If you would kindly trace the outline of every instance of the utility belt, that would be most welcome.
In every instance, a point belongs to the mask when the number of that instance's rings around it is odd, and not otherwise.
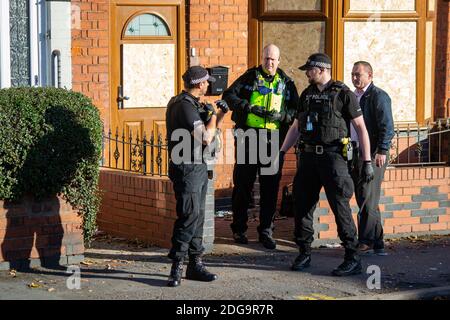
[[[304,146],[299,149],[303,152],[310,153],[314,153],[318,155],[320,155],[326,152],[341,152],[342,150],[342,146],[333,146],[315,145],[311,145],[305,144]]]
[[[350,138],[342,138],[340,144],[334,145],[319,145],[301,144],[300,147],[301,152],[309,153],[313,153],[317,155],[321,155],[327,152],[334,152],[342,154],[344,158],[348,161],[353,161],[353,153],[354,145]]]

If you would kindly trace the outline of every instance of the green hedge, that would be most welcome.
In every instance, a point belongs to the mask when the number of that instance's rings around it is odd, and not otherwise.
[[[11,88],[0,90],[0,199],[16,201],[26,194],[32,194],[38,199],[61,194],[79,213],[83,218],[83,230],[85,242],[88,246],[96,227],[96,215],[98,211],[100,200],[98,191],[99,165],[101,157],[102,135],[102,125],[98,110],[87,97],[79,93],[55,88]]]

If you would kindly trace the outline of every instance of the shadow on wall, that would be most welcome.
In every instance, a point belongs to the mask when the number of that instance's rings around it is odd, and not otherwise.
[[[58,268],[60,264],[62,244],[62,240],[64,235],[64,230],[59,213],[60,208],[57,196],[37,201],[31,196],[22,198],[20,203],[9,202],[5,202],[6,211],[6,231],[4,239],[1,246],[3,256],[5,261],[9,262],[9,268],[17,270],[25,271],[30,269],[30,267],[40,266],[48,268]]]
[[[91,157],[95,152],[95,148],[90,139],[88,130],[79,125],[74,113],[61,107],[50,107],[45,114],[45,121],[46,133],[33,146],[30,150],[18,176],[19,182],[14,193],[24,195],[21,199],[14,201],[5,201],[4,208],[6,212],[6,227],[4,240],[1,245],[3,259],[9,263],[11,269],[26,270],[37,263],[32,260],[39,258],[41,266],[48,267],[60,266],[61,255],[66,255],[63,239],[65,231],[61,222],[60,211],[60,202],[57,196],[61,194],[64,187],[69,185],[73,179],[81,160]]]

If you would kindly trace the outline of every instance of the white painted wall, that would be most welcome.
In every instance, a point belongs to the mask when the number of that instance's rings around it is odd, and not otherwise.
[[[48,27],[50,38],[48,41],[48,55],[49,59],[48,68],[48,85],[51,85],[51,78],[52,80],[51,71],[53,61],[50,61],[53,50],[59,50],[61,53],[61,86],[71,90],[72,84],[72,73],[71,50],[71,2],[58,2],[52,1],[47,3],[47,15]]]

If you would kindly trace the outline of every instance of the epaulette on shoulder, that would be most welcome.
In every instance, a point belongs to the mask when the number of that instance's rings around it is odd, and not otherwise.
[[[334,90],[338,91],[343,90],[347,91],[351,89],[344,83],[340,81],[336,81],[331,85],[331,89]]]
[[[181,93],[181,94],[178,95],[171,98],[168,105],[169,105],[173,104],[178,103],[184,100],[189,102],[189,103],[194,105],[195,106],[197,105],[196,101],[193,98],[186,94]]]

